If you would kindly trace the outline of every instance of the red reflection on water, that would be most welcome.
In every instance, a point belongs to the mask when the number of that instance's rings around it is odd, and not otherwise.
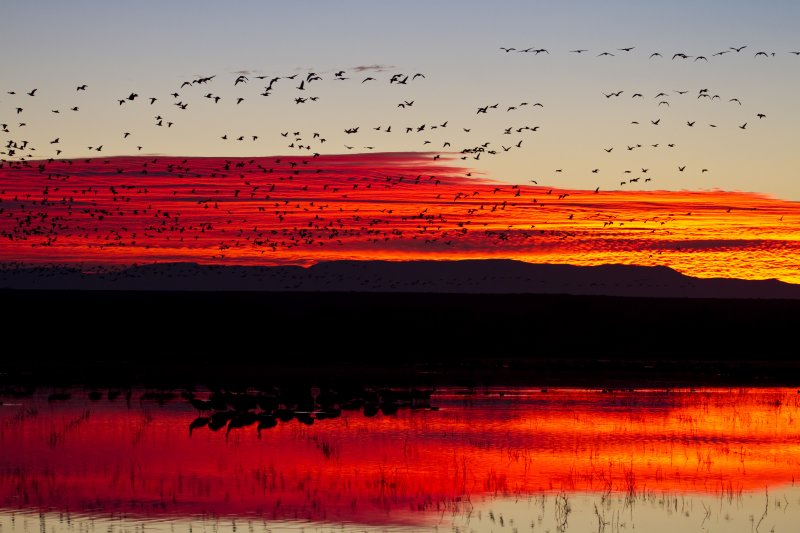
[[[161,406],[136,399],[89,402],[83,392],[73,392],[72,400],[49,404],[44,395],[0,406],[0,503],[1,507],[95,513],[134,513],[146,516],[235,515],[283,519],[354,520],[374,523],[412,511],[441,510],[467,504],[471,497],[563,491],[617,492],[635,494],[666,491],[733,494],[791,482],[800,470],[800,429],[797,424],[799,397],[792,389],[683,392],[509,391],[503,395],[463,395],[450,391],[432,397],[440,411],[400,411],[397,415],[368,417],[356,411],[308,426],[295,420],[264,431],[259,438],[255,426],[217,433],[203,427],[189,434],[189,424],[199,413],[182,401]]]

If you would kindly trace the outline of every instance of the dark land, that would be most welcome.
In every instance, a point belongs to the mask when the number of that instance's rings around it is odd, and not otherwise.
[[[615,266],[586,268],[495,262],[443,266],[428,262],[408,264],[331,264],[318,270],[284,266],[280,276],[268,269],[243,270],[239,267],[160,266],[103,274],[114,282],[71,271],[17,269],[0,275],[4,346],[0,360],[0,385],[44,384],[60,386],[257,387],[294,383],[328,386],[363,384],[379,386],[458,386],[603,387],[800,386],[800,359],[796,356],[800,314],[800,287],[774,281],[702,280],[681,275],[669,269]],[[274,277],[293,286],[276,290]]]

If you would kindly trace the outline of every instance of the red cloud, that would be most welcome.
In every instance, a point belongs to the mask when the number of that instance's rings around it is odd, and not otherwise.
[[[796,266],[800,261],[798,204],[751,193],[718,191],[584,191],[503,183],[472,176],[471,170],[460,167],[455,156],[411,152],[231,159],[215,158],[137,157],[7,163],[0,169],[0,261],[118,264],[164,261],[223,262],[233,264],[305,264],[334,259],[447,259],[503,257],[533,261],[584,264],[617,263],[666,265],[695,276],[770,278],[799,282]]]

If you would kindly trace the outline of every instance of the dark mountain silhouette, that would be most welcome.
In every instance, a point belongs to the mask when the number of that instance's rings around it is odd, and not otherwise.
[[[0,359],[0,384],[10,380],[60,384],[144,383],[174,387],[177,383],[258,386],[266,380],[317,384],[454,385],[517,384],[528,386],[626,386],[795,385],[800,383],[800,363],[792,350],[800,318],[800,286],[769,280],[695,279],[665,267],[548,265],[502,260],[469,260],[465,261],[336,261],[310,266],[253,267],[196,265],[191,263],[159,264],[82,272],[79,268],[7,266],[0,270],[0,298],[4,331],[24,344]]]
[[[557,264],[535,264],[510,260],[480,260],[434,261],[344,261],[322,262],[306,268],[298,266],[218,266],[189,263],[164,263],[88,272],[69,266],[29,267],[6,265],[0,269],[0,289],[93,290],[328,292],[488,294],[551,294],[667,298],[800,299],[800,286],[775,280],[706,279],[687,276],[667,267],[651,267],[624,265],[580,266]]]

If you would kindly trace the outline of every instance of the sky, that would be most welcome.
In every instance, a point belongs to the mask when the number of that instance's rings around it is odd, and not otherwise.
[[[652,200],[664,192],[743,193],[774,200],[790,216],[800,198],[800,158],[795,149],[800,111],[794,100],[800,86],[800,56],[795,24],[800,18],[800,3],[786,1],[672,2],[665,4],[626,1],[504,2],[283,2],[71,2],[6,0],[3,7],[6,24],[0,38],[4,55],[0,94],[0,156],[7,170],[12,161],[119,156],[215,158],[304,157],[388,153],[421,153],[433,163],[462,168],[462,175],[513,185],[536,185],[560,190],[652,193]]]

